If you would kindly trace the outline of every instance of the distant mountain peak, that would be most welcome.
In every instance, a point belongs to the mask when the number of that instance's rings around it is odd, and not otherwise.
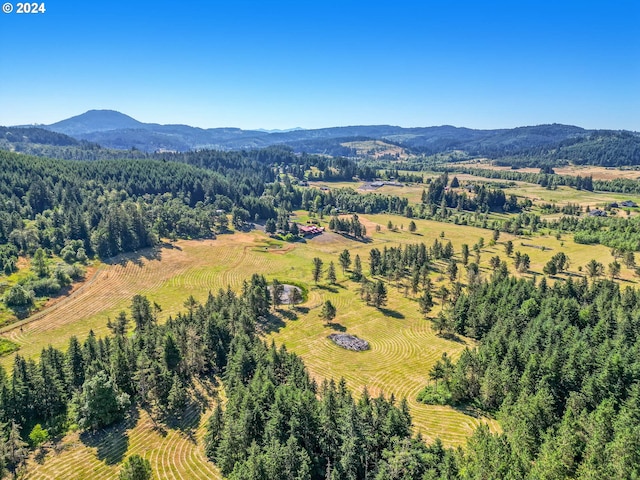
[[[58,122],[47,126],[47,128],[53,131],[70,135],[74,135],[82,133],[99,132],[114,130],[142,128],[144,124],[125,114],[114,110],[96,110],[94,109],[73,117]]]

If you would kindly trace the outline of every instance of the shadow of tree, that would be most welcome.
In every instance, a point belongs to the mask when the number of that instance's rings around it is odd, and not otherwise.
[[[279,332],[281,328],[282,328],[286,325],[283,319],[280,317],[271,313],[267,317],[263,317],[264,319],[260,324],[261,329],[263,333],[275,333]]]
[[[278,312],[283,318],[289,321],[294,321],[298,319],[298,316],[295,310],[286,309],[279,309]]]
[[[108,465],[116,465],[122,461],[128,449],[129,443],[129,437],[128,430],[135,426],[139,418],[138,408],[134,407],[129,410],[126,420],[118,423],[95,432],[85,432],[80,435],[80,439],[82,443],[89,447],[95,448],[98,459],[105,462]]]
[[[337,286],[327,285],[318,284],[317,286],[316,284],[316,288],[328,291],[332,293],[336,293],[339,291],[338,290]]]
[[[333,232],[347,239],[358,242],[368,244],[372,242],[372,239],[369,237],[356,237],[346,233],[342,232]]]
[[[345,332],[347,329],[346,327],[339,323],[330,323],[326,325],[328,326],[333,330],[341,332]]]
[[[495,418],[489,412],[482,410],[477,407],[473,405],[467,404],[449,404],[453,409],[459,412],[477,419],[484,417]]]
[[[443,333],[438,335],[440,337],[447,340],[452,341],[457,343],[466,344],[466,341],[457,335],[453,333]]]
[[[201,392],[194,390],[188,400],[183,410],[175,414],[167,415],[164,419],[164,424],[168,427],[174,430],[178,430],[189,437],[191,439],[195,439],[195,434],[200,422],[202,414],[208,407],[210,402]]]
[[[134,252],[122,253],[120,254],[105,260],[104,263],[111,265],[119,265],[124,266],[130,262],[139,267],[143,266],[143,260],[151,261],[152,260],[161,260],[162,256],[162,246],[158,246],[156,247],[146,248]]]
[[[170,249],[175,249],[179,251],[182,251],[182,248],[174,243],[165,241],[160,244],[160,247]]]
[[[395,310],[389,309],[380,306],[379,311],[380,311],[386,316],[398,319],[404,319],[405,315]]]
[[[46,454],[47,453],[44,447],[40,447],[36,452],[33,458],[35,462],[41,465],[43,464],[45,460]]]

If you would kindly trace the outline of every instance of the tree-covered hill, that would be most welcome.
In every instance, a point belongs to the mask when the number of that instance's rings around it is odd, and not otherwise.
[[[394,143],[417,155],[429,155],[456,152],[473,157],[486,157],[498,160],[503,164],[575,163],[613,166],[640,164],[640,137],[637,132],[589,130],[574,126],[557,124],[519,127],[510,129],[478,130],[451,126],[417,127],[407,128],[389,125],[355,126],[273,132],[232,128],[215,128],[205,129],[182,125],[164,125],[140,122],[124,114],[107,110],[94,110],[41,128],[73,136],[77,139],[101,145],[107,148],[129,151],[133,148],[143,152],[198,150],[202,149],[241,150],[259,149],[274,145],[288,145],[298,152],[353,156],[354,151],[341,145],[346,142],[364,140],[382,140]]]

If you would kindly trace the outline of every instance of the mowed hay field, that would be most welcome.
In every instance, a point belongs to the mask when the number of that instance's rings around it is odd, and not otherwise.
[[[20,355],[35,357],[49,344],[65,349],[71,334],[83,340],[91,328],[99,335],[107,335],[106,320],[129,306],[132,295],[142,294],[162,306],[161,321],[184,309],[183,302],[189,294],[204,302],[208,292],[228,286],[240,291],[244,280],[254,273],[264,274],[268,279],[307,284],[309,291],[308,299],[294,314],[285,305],[278,316],[282,319],[265,338],[287,347],[302,356],[312,376],[319,380],[344,377],[354,392],[360,392],[366,386],[371,393],[407,397],[416,429],[429,441],[439,436],[449,446],[462,445],[480,422],[487,422],[494,431],[500,429],[496,422],[447,407],[422,405],[414,397],[428,381],[428,371],[445,351],[456,360],[464,348],[475,346],[470,339],[446,340],[435,335],[430,323],[419,314],[416,300],[390,283],[388,305],[379,310],[365,304],[358,296],[358,285],[343,275],[338,263],[338,254],[347,247],[353,259],[359,253],[366,275],[370,248],[423,242],[430,246],[436,238],[453,243],[457,259],[463,242],[471,246],[482,236],[486,241],[480,260],[483,274],[490,275],[488,263],[491,256],[498,255],[505,258],[503,241],[512,239],[515,249],[531,256],[531,272],[523,276],[537,275],[553,254],[563,250],[571,258],[570,274],[578,276],[577,267],[594,258],[607,263],[611,260],[608,247],[574,244],[568,235],[560,240],[546,235],[520,239],[503,233],[495,246],[488,246],[492,231],[424,220],[415,220],[418,229],[414,234],[407,232],[409,219],[390,215],[360,215],[372,239],[370,243],[357,242],[329,232],[307,241],[293,244],[271,239],[260,231],[224,235],[214,240],[184,241],[136,255],[123,256],[105,264],[72,295],[38,314],[34,320],[1,334],[21,345]],[[126,433],[128,440],[120,457],[137,453],[151,460],[157,473],[161,464],[177,478],[216,478],[214,474],[206,473],[202,477],[190,472],[198,466],[204,473],[213,467],[203,458],[202,445],[197,442],[208,410],[198,422],[197,433],[185,436],[183,429],[160,431],[144,412]],[[118,470],[105,453],[113,442],[108,435],[88,446],[73,433],[62,444],[60,453],[47,455],[43,464],[30,463],[29,478],[111,478]],[[336,327],[370,341],[371,349],[365,352],[353,352],[341,349],[326,338]],[[312,258],[321,257],[326,267],[332,259],[336,265],[338,285],[329,287],[324,280],[316,287],[311,280]],[[319,316],[321,303],[328,298],[338,307],[334,327],[326,326]],[[450,281],[435,270],[431,275],[436,287]],[[386,229],[388,221],[405,226],[395,233]],[[627,269],[623,268],[624,283],[635,283]],[[13,356],[2,357],[2,364],[10,370]],[[81,474],[72,468],[62,471],[68,464],[76,464]],[[463,281],[465,270],[460,264],[460,273]],[[513,273],[513,259],[507,261]],[[435,315],[441,306],[437,305],[431,315]],[[375,232],[376,225],[381,225],[381,232]]]
[[[640,205],[640,195],[623,193],[579,190],[568,186],[559,186],[555,189],[548,189],[537,184],[520,181],[516,181],[487,178],[453,171],[449,173],[449,178],[457,177],[462,186],[467,183],[502,184],[515,184],[503,189],[506,195],[514,195],[520,199],[530,199],[536,206],[547,203],[554,203],[560,206],[570,204],[577,204],[584,208],[588,206],[592,209],[601,208],[610,203],[631,200]],[[403,197],[408,199],[411,204],[420,204],[423,191],[428,190],[428,184],[410,183],[403,186],[396,186],[386,185],[372,190],[362,189],[366,182],[321,182],[309,182],[314,188],[326,187],[330,189],[351,188],[361,194],[374,193]],[[640,177],[640,172],[596,167],[582,169],[578,167],[567,167],[567,174],[587,176],[595,171],[603,179],[628,178]],[[484,164],[470,166],[481,168],[500,170],[511,170],[507,167],[496,167]],[[430,177],[434,178],[440,175],[429,172],[408,172],[422,176],[426,179]],[[621,208],[618,215],[626,217],[626,213]],[[517,171],[525,171],[532,170],[538,173],[539,169],[521,169]],[[631,215],[637,215],[637,211],[632,211]],[[561,174],[560,169],[555,169]],[[458,192],[463,192],[462,187]]]
[[[188,480],[215,480],[223,478],[216,466],[205,458],[202,446],[206,423],[212,412],[212,408],[205,408],[202,397],[198,402],[192,403],[182,417],[173,423],[171,428],[155,422],[146,411],[132,412],[132,416],[122,424],[90,434],[85,433],[81,434],[75,433],[68,435],[58,448],[48,450],[42,455],[29,459],[26,478],[35,480],[56,479],[76,479],[80,480],[93,479],[118,480],[122,461],[131,455],[137,454],[150,461],[155,479]],[[210,398],[204,395],[204,403],[210,403]]]
[[[640,171],[632,169],[586,165],[569,165],[571,166],[553,167],[555,173],[560,175],[579,176],[585,177],[592,176],[594,180],[631,179],[640,180]],[[492,165],[488,159],[484,162],[461,162],[457,165],[474,168],[481,168],[499,171],[512,171],[513,169],[508,166],[502,166]],[[529,168],[520,168],[515,171],[526,173],[540,173],[540,168],[527,167]]]

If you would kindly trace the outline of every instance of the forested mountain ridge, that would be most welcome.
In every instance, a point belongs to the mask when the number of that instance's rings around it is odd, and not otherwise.
[[[415,127],[408,128],[386,125],[333,127],[316,129],[275,132],[234,128],[215,128],[205,129],[182,125],[164,125],[140,122],[126,115],[111,110],[92,110],[83,114],[49,125],[39,125],[40,128],[68,135],[112,149],[127,150],[134,148],[143,152],[182,151],[205,149],[234,150],[265,148],[272,145],[288,145],[297,152],[318,153],[334,155],[355,156],[355,151],[343,145],[349,141],[382,140],[399,145],[415,155],[432,155],[440,153],[461,152],[470,157],[486,157],[497,160],[504,164],[537,164],[541,162],[591,164],[611,166],[640,164],[640,135],[636,132],[585,129],[575,126],[556,124],[520,127],[508,129],[478,130],[451,126]]]
[[[41,157],[74,160],[126,159],[147,158],[149,154],[134,149],[124,150],[107,149],[97,144],[83,140],[78,140],[68,135],[37,127],[0,127],[0,150],[38,156]]]

